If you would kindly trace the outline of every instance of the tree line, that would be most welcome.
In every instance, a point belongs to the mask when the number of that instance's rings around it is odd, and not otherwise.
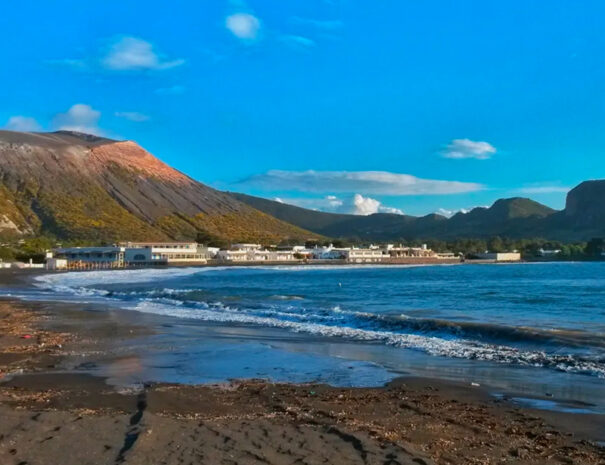
[[[390,243],[412,247],[419,247],[425,244],[431,249],[437,252],[450,252],[468,257],[487,251],[492,252],[506,252],[517,251],[527,258],[539,256],[541,250],[558,250],[557,259],[605,259],[605,238],[595,238],[585,242],[576,242],[570,243],[539,238],[527,239],[513,239],[499,236],[495,236],[487,239],[467,238],[449,240],[421,239],[389,241]],[[84,241],[59,241],[54,237],[38,236],[5,242],[0,242],[0,259],[4,261],[27,261],[32,260],[39,263],[44,261],[46,251],[59,246],[93,246],[101,244]],[[384,245],[387,243],[378,241],[370,242],[357,239],[327,239],[323,241],[307,241],[304,245],[308,248],[319,246],[349,247],[354,246]],[[222,248],[228,248],[231,244],[223,238],[204,232],[197,236],[196,241],[200,244]],[[302,245],[298,241],[286,240],[277,245],[283,246]],[[268,247],[276,245],[262,244]]]

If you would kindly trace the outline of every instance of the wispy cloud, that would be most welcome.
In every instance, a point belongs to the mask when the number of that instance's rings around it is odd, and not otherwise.
[[[225,26],[236,38],[246,41],[253,41],[258,38],[261,27],[261,22],[254,14],[240,12],[227,16],[225,20]]]
[[[359,215],[368,215],[376,213],[384,213],[403,214],[403,212],[399,209],[383,205],[379,200],[359,194],[354,194],[353,196],[344,198],[333,195],[329,195],[319,198],[294,198],[290,199],[274,198],[277,202],[298,206],[309,209],[335,213],[343,213]]]
[[[473,141],[469,139],[455,139],[450,142],[442,153],[445,158],[458,159],[476,159],[483,160],[491,158],[497,151],[493,145],[484,141]]]
[[[142,113],[136,112],[131,112],[128,111],[124,112],[116,112],[113,114],[117,117],[129,120],[129,121],[138,122],[144,122],[150,120],[150,116],[147,115]]]
[[[252,186],[269,191],[294,191],[327,193],[332,192],[342,192],[349,193],[362,192],[366,195],[423,195],[454,194],[482,190],[484,186],[477,183],[454,181],[423,179],[407,174],[378,171],[292,171],[272,170],[265,173],[251,176],[239,182],[238,184]]]
[[[53,119],[52,124],[54,128],[61,130],[67,130],[97,135],[102,135],[103,131],[98,127],[98,123],[101,116],[101,112],[93,108],[89,105],[80,103],[72,106],[67,112],[57,114]]]
[[[309,38],[303,36],[295,35],[280,35],[280,40],[288,46],[297,50],[305,51],[310,49],[316,46],[316,42]]]
[[[19,116],[13,116],[9,118],[4,128],[8,130],[14,131],[25,132],[32,132],[41,131],[41,126],[34,118],[30,117],[23,116],[17,115]]]
[[[341,20],[321,20],[296,16],[290,17],[290,22],[295,25],[298,25],[310,27],[320,31],[331,32],[337,31],[343,28],[344,24]]]
[[[139,38],[130,36],[123,36],[114,41],[111,44],[107,53],[101,60],[102,66],[107,69],[114,70],[163,70],[173,68],[184,64],[185,60],[181,59],[176,59],[170,60],[157,53],[151,43]]]
[[[160,95],[180,95],[185,93],[187,89],[183,86],[179,85],[173,85],[173,86],[158,88],[154,90],[154,93]]]
[[[80,58],[68,58],[47,60],[46,63],[50,65],[67,67],[75,70],[93,72],[103,71],[103,70],[116,72],[131,71],[167,70],[185,64],[185,59],[170,59],[157,51],[152,43],[141,38],[125,35],[121,35],[106,41],[105,46],[93,52],[88,56]]]

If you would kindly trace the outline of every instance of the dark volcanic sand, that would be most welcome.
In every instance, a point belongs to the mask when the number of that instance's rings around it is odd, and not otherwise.
[[[75,464],[434,464],[605,464],[605,450],[590,441],[605,438],[605,422],[602,416],[531,411],[494,398],[477,388],[428,380],[400,379],[383,388],[337,388],[321,385],[294,385],[249,381],[216,386],[152,385],[140,390],[118,390],[107,385],[102,378],[70,372],[56,372],[66,359],[78,358],[78,353],[100,353],[114,341],[144,333],[146,328],[116,326],[103,312],[86,312],[86,321],[78,311],[41,304],[27,304],[0,301],[0,382],[0,446],[0,465]],[[24,369],[24,375],[6,376]]]

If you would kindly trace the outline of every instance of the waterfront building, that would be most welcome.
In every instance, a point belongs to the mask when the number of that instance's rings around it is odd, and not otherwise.
[[[492,260],[498,262],[515,262],[521,260],[521,254],[518,252],[487,252],[483,253],[477,254],[477,258],[484,260]]]
[[[213,258],[216,253],[212,254],[209,248],[200,246],[195,242],[124,242],[119,244],[122,247],[151,250],[151,260],[165,261],[168,264],[205,264],[208,258]]]
[[[347,261],[354,263],[374,263],[383,261],[385,255],[382,250],[376,247],[370,246],[370,248],[352,248],[344,250],[344,256]]]
[[[218,260],[233,262],[267,262],[290,261],[296,260],[294,250],[267,250],[252,248],[241,248],[234,250],[220,250],[217,255]]]
[[[223,261],[235,262],[239,262],[248,261],[248,252],[245,250],[220,250],[217,254],[216,258]]]
[[[234,250],[252,251],[261,249],[262,246],[260,244],[244,243],[234,243],[236,244],[232,244],[231,249]]]
[[[385,249],[385,253],[392,258],[430,258],[435,257],[435,252],[428,248],[426,244],[424,244],[420,247],[404,247],[403,245],[395,246],[392,244],[388,244]]]
[[[346,259],[346,252],[350,249],[346,248],[335,248],[331,243],[327,246],[316,246],[310,250],[312,258],[318,260]]]
[[[106,246],[102,247],[79,247],[59,248],[54,251],[53,258],[64,259],[67,263],[67,268],[122,268],[126,266],[138,266],[154,264],[166,264],[166,261],[161,259],[153,259],[151,249],[147,248],[139,248],[119,246]]]

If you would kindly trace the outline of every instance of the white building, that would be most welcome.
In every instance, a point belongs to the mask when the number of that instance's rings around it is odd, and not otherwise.
[[[201,264],[206,263],[207,259],[214,257],[209,257],[209,248],[203,247],[199,247],[196,242],[169,242],[165,243],[159,242],[126,242],[119,245],[124,247],[150,250],[152,260],[164,261],[168,264],[181,264],[192,263]]]
[[[392,244],[388,244],[385,249],[385,253],[387,254],[392,258],[430,258],[435,256],[434,251],[428,248],[426,244],[424,244],[420,247],[404,247],[403,245],[395,246]]]
[[[378,248],[370,246],[370,248],[356,248],[346,249],[344,252],[344,256],[347,261],[355,263],[366,263],[381,262],[385,256],[382,250]]]
[[[231,250],[220,250],[216,257],[220,260],[234,262],[267,262],[290,261],[297,260],[294,258],[295,252],[292,250],[280,250],[274,251],[270,250],[250,249],[246,250],[244,247],[243,249]]]
[[[521,260],[521,254],[518,252],[487,252],[478,254],[477,255],[478,258],[484,260],[493,260],[499,262],[515,262]]]
[[[234,250],[252,251],[261,249],[262,246],[260,244],[244,243],[237,243],[232,245],[231,249]]]
[[[245,250],[220,250],[217,254],[216,258],[220,260],[234,262],[239,262],[248,261],[248,252]]]
[[[327,246],[317,246],[310,250],[312,258],[318,260],[346,259],[346,252],[350,249],[346,248],[336,248],[331,244]]]
[[[50,256],[52,257],[47,257],[46,262],[46,269],[51,270],[63,270],[68,268],[68,260],[64,258],[58,258],[54,257]]]

